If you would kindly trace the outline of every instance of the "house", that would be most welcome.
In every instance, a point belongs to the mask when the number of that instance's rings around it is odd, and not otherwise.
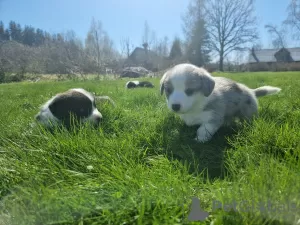
[[[280,49],[266,49],[256,50],[252,49],[250,55],[249,60],[249,64],[258,63],[270,63],[268,64],[279,62],[300,62],[300,48],[282,48]]]
[[[168,62],[166,58],[158,55],[154,52],[146,48],[136,47],[125,62],[123,67],[143,67],[151,71],[155,72],[164,68]]]
[[[295,69],[290,69],[291,67],[296,68],[298,68],[294,70],[298,70],[299,67],[300,69],[300,48],[291,48],[269,49],[264,49],[256,50],[252,48],[251,53],[250,51],[248,65],[250,70],[257,70],[255,71],[264,70],[293,70]]]

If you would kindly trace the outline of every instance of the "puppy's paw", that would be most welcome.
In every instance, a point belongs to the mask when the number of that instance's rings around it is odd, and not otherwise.
[[[209,130],[205,127],[207,126],[201,126],[197,131],[197,137],[195,139],[197,142],[204,143],[210,140],[211,139],[213,134],[214,134],[211,129]]]
[[[210,140],[212,138],[204,137],[196,136],[198,137],[194,138],[194,140],[200,143],[204,143]]]

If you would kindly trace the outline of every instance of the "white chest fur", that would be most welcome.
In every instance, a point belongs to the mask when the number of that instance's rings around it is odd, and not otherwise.
[[[187,126],[199,125],[203,123],[205,123],[212,119],[212,113],[209,111],[203,111],[201,110],[199,111],[185,114],[181,114],[180,116],[183,121],[184,121]]]

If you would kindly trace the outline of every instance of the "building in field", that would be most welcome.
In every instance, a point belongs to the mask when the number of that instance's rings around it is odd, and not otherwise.
[[[253,48],[251,49],[248,62],[249,70],[255,71],[264,70],[300,70],[300,47],[298,48],[291,48],[269,49],[262,49],[256,50]]]
[[[153,72],[161,70],[168,66],[169,62],[167,58],[158,55],[154,52],[146,48],[136,47],[129,56],[126,60],[124,64],[124,67],[143,67]]]

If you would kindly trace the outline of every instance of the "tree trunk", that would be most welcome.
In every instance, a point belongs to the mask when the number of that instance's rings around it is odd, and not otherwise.
[[[100,53],[99,40],[98,33],[99,32],[95,31],[96,40],[97,54],[97,68],[98,66],[97,70],[98,74],[97,72],[97,79],[100,80]]]
[[[223,72],[224,71],[223,66],[223,60],[224,62],[223,56],[220,56],[219,66],[219,70]]]
[[[224,50],[222,49],[224,49],[222,45],[221,47],[220,55],[219,66],[219,70],[223,72],[224,71],[223,67],[224,57]]]

